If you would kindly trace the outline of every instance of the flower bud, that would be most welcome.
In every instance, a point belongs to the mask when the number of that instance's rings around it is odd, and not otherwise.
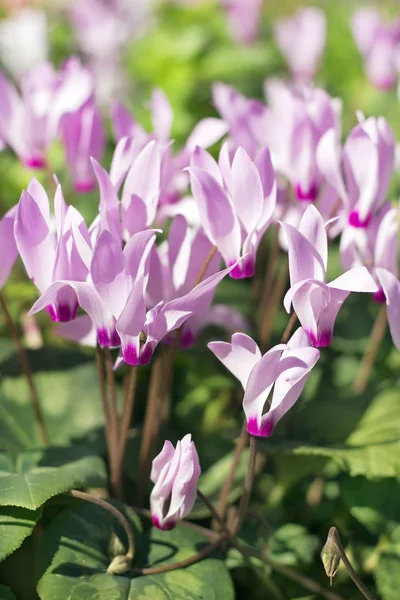
[[[332,586],[332,580],[336,573],[338,569],[340,561],[340,553],[338,549],[337,545],[335,541],[335,535],[336,529],[332,527],[329,532],[327,540],[321,551],[321,559],[327,576],[329,577]]]
[[[152,463],[151,480],[155,484],[150,497],[150,503],[153,525],[162,530],[170,530],[192,510],[196,497],[198,479],[201,471],[197,451],[189,433],[182,440],[177,442],[176,448],[167,440],[162,450]]]

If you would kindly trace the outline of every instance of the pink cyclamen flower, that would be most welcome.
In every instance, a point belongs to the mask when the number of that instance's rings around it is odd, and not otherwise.
[[[167,440],[160,454],[153,460],[150,479],[155,484],[150,496],[150,506],[153,525],[162,530],[169,530],[174,528],[180,520],[184,519],[192,509],[196,499],[198,481],[201,471],[198,455],[190,434],[188,434],[182,440],[177,442],[176,448]]]
[[[63,197],[61,187],[57,187],[54,199],[55,224],[50,214],[49,200],[45,190],[36,179],[32,179],[26,191],[22,192],[15,216],[14,233],[17,247],[28,274],[40,292],[45,293],[54,281],[61,279],[80,281],[86,281],[89,273],[89,267],[92,253],[89,234],[83,218],[77,210],[71,206],[67,207]],[[56,292],[46,307],[53,321],[68,321],[75,318],[78,307],[78,302],[74,291],[66,288]]]
[[[194,285],[202,268],[205,259],[212,249],[212,245],[202,230],[191,229],[183,215],[177,215],[173,220],[169,230],[168,239],[158,246],[153,246],[150,262],[149,277],[146,293],[148,301],[148,306],[154,306],[163,300],[168,301],[190,292]],[[231,307],[223,305],[211,306],[213,297],[209,295],[207,302],[203,303],[200,310],[186,321],[182,328],[180,339],[181,347],[191,346],[196,340],[201,330],[208,325],[215,324],[233,332],[238,329],[247,329],[248,325],[240,313]],[[219,269],[221,258],[217,252],[210,262],[204,274],[203,279],[216,273]]]
[[[379,89],[385,91],[390,89],[395,85],[398,78],[399,63],[400,57],[400,19],[397,18],[391,22],[385,22],[381,17],[378,11],[371,8],[366,8],[358,10],[353,16],[351,23],[352,31],[359,50],[364,59],[367,76],[371,83]]]
[[[254,276],[256,255],[259,244],[272,219],[276,204],[277,189],[275,176],[268,149],[262,149],[253,163],[243,148],[237,149],[231,165],[226,144],[221,151],[219,166],[206,151],[197,148],[193,154],[189,171],[190,175],[192,192],[197,204],[203,229],[213,245],[217,246],[225,262],[229,266],[235,263],[242,257],[241,261],[230,274],[234,279]]]
[[[247,429],[250,434],[262,437],[267,437],[271,436],[277,423],[290,409],[298,399],[304,387],[311,370],[319,359],[319,351],[315,348],[310,347],[309,338],[303,329],[299,328],[293,335],[287,344],[280,344],[274,347],[262,356],[260,349],[250,337],[242,333],[235,333],[232,337],[231,343],[223,342],[213,342],[207,345],[210,349],[224,365],[241,383],[244,390],[243,406],[247,421]],[[268,401],[269,409],[264,410]]]
[[[126,174],[122,166],[123,163],[127,164],[130,156],[135,156],[151,143],[157,148],[160,154],[160,175],[146,178],[159,183],[158,199],[157,222],[162,223],[166,218],[185,212],[183,197],[187,189],[189,181],[188,173],[183,170],[189,165],[191,154],[197,146],[207,148],[217,142],[228,130],[227,124],[220,119],[212,117],[200,120],[189,135],[184,146],[177,154],[173,154],[173,141],[171,137],[171,131],[173,120],[173,110],[165,93],[160,88],[155,88],[152,93],[149,107],[151,115],[152,127],[152,133],[148,134],[121,103],[113,103],[112,122],[115,136],[119,143],[119,147],[114,154],[113,167],[111,173],[118,171],[123,180]],[[193,200],[189,209],[189,213],[197,213]],[[150,162],[149,167],[154,169],[157,163]],[[136,180],[131,176],[131,182]]]
[[[3,217],[0,221],[0,253],[1,257],[0,270],[0,289],[4,286],[10,274],[11,270],[18,255],[18,251],[14,236],[14,224],[17,207],[13,206]]]
[[[267,80],[265,84],[265,92],[268,103],[268,109],[263,128],[263,136],[264,144],[268,146],[271,152],[272,161],[275,169],[288,179],[292,186],[295,198],[300,202],[318,202],[320,208],[326,204],[324,212],[327,217],[332,208],[326,197],[331,195],[327,189],[326,183],[317,163],[317,153],[320,142],[324,135],[329,131],[338,144],[340,139],[341,131],[341,101],[336,98],[332,98],[322,89],[304,86],[297,88],[292,88],[280,81],[274,80]]]
[[[147,311],[145,295],[149,272],[149,260],[150,252],[155,240],[155,230],[142,231],[133,235],[122,251],[120,242],[106,229],[98,234],[90,264],[89,277],[87,281],[58,280],[50,285],[31,309],[30,314],[37,313],[53,302],[59,294],[73,294],[82,309],[89,315],[97,331],[98,343],[102,346],[121,347],[122,360],[131,365],[146,364],[151,360],[154,351],[160,341],[172,331],[179,328],[191,316],[201,310],[204,303],[210,302],[219,283],[232,267],[210,276],[186,294],[168,302],[162,301]],[[88,330],[85,335],[91,335]]]
[[[281,223],[287,237],[289,260],[289,267],[291,287],[284,297],[284,307],[289,314],[292,304],[302,326],[309,336],[313,347],[325,347],[331,344],[335,319],[344,301],[352,291],[357,292],[378,292],[378,287],[366,267],[358,267],[351,269],[331,282],[326,284],[326,274],[328,255],[327,236],[323,218],[314,206],[310,205],[305,212],[297,231],[293,226],[286,223]]]
[[[0,135],[8,145],[12,148],[19,158],[27,167],[35,169],[45,167],[46,161],[46,152],[53,138],[47,135],[47,129],[48,117],[60,78],[50,63],[44,63],[25,74],[21,80],[21,96],[14,87],[0,71]]]
[[[375,296],[375,300],[379,302],[386,302],[387,306],[387,315],[391,334],[395,346],[400,350],[400,283],[398,277],[398,236],[399,232],[398,213],[397,209],[393,208],[385,213],[377,232],[374,253],[374,265],[373,272],[379,283],[379,289]]]
[[[359,113],[359,123],[350,133],[344,145],[343,153],[336,138],[330,130],[323,136],[317,150],[317,161],[320,170],[330,185],[336,190],[344,205],[345,227],[362,228],[368,227],[372,217],[382,205],[385,200],[394,168],[395,154],[395,141],[393,133],[386,120],[382,117],[364,119],[363,115]],[[342,175],[342,161],[343,163],[344,179]]]
[[[279,48],[284,55],[295,80],[302,82],[310,82],[316,74],[324,49],[326,41],[326,19],[324,13],[319,9],[312,7],[304,7],[299,9],[292,17],[280,19],[275,26],[275,37]]]
[[[257,39],[259,32],[261,20],[261,15],[263,0],[220,0],[225,11],[227,21],[229,29],[234,40],[239,44],[249,44],[253,42]]]
[[[231,155],[241,146],[251,158],[255,158],[261,144],[259,136],[265,118],[266,110],[265,105],[258,101],[246,98],[234,88],[223,83],[219,82],[213,84],[212,89],[213,104],[218,112],[221,116],[229,132],[229,150]]]

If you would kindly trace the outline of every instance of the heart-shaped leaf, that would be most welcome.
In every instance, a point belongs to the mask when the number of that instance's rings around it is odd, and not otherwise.
[[[13,506],[8,507],[2,507],[0,513],[0,562],[21,546],[23,542],[32,532],[40,515],[40,509],[35,511]],[[0,598],[2,598],[1,593]]]
[[[41,600],[79,600],[108,600],[112,598],[116,600],[234,600],[233,588],[227,568],[221,558],[214,554],[189,567],[154,575],[141,576],[131,575],[113,575],[106,572],[111,559],[108,549],[114,531],[126,543],[124,534],[114,517],[99,507],[83,503],[76,507],[66,510],[53,521],[47,530],[39,547],[38,564],[39,581],[37,589]],[[153,528],[145,534],[141,533],[137,520],[130,510],[125,510],[126,514],[134,525],[136,550],[134,567],[160,567],[190,557],[208,544],[208,540],[198,533],[181,526],[170,532],[161,532]]]
[[[29,352],[29,354],[50,443],[67,444],[72,440],[81,439],[94,430],[102,428],[103,422],[97,372],[95,364],[88,356],[80,352],[72,352],[55,348],[48,348]],[[1,366],[2,377],[0,384],[0,449],[14,452],[37,447],[40,443],[31,400],[24,375],[19,372],[17,358],[13,355],[12,360],[4,362]]]
[[[387,390],[376,396],[369,406],[351,434],[342,445],[328,446],[310,446],[303,444],[289,444],[267,445],[270,450],[276,452],[287,452],[303,456],[318,456],[334,460],[343,471],[347,471],[352,476],[362,475],[368,478],[381,477],[397,477],[400,473],[400,389]]]
[[[51,448],[42,450],[23,452],[14,459],[6,453],[0,453],[0,506],[17,506],[32,510],[39,508],[49,498],[73,488],[82,487],[103,487],[107,480],[105,464],[100,457],[91,455],[87,456],[83,455],[83,449],[75,448]]]

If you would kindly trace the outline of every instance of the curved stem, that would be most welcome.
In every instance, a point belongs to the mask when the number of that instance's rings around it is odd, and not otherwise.
[[[368,600],[377,600],[369,591],[360,579],[354,570],[346,554],[340,539],[338,531],[335,527],[331,527],[329,531],[327,541],[321,553],[322,560],[323,560],[325,569],[328,575],[332,579],[335,574],[341,558],[348,573],[355,584],[363,595]],[[332,568],[329,573],[326,565]]]
[[[240,502],[238,520],[235,529],[235,533],[239,532],[245,518],[251,495],[254,480],[257,449],[258,443],[258,438],[254,436],[250,435],[250,451],[246,475],[245,477],[243,494]]]
[[[25,375],[27,382],[33,408],[41,442],[44,444],[48,444],[48,437],[43,415],[40,404],[38,392],[34,381],[32,372],[26,352],[21,340],[17,327],[9,311],[5,296],[0,292],[0,302],[6,318],[7,324],[15,344],[20,363]]]
[[[132,561],[135,552],[134,535],[130,523],[120,511],[110,503],[102,499],[87,493],[76,490],[71,490],[67,493],[73,497],[96,504],[109,512],[120,522],[127,536],[128,542],[128,550],[126,554],[126,558],[128,561]]]
[[[386,331],[387,325],[387,315],[386,304],[381,306],[381,307],[372,329],[368,343],[356,378],[353,383],[353,391],[359,394],[363,392],[367,384],[377,353]]]
[[[221,520],[221,528],[223,529],[232,545],[246,557],[253,557],[270,566],[272,570],[279,572],[284,576],[298,583],[310,591],[319,594],[327,600],[344,600],[341,596],[324,588],[311,579],[298,573],[289,567],[284,566],[276,562],[267,555],[262,555],[248,546],[244,546],[238,542],[236,537],[228,530],[226,524]],[[204,527],[182,519],[177,526],[181,526],[197,532],[205,536],[210,540],[217,540],[221,539],[220,534]],[[133,507],[136,513],[151,520],[151,513],[148,509],[144,509]],[[213,513],[216,520],[220,520],[220,516],[208,500],[207,506]],[[202,501],[204,495],[198,496]]]
[[[158,567],[140,568],[131,568],[129,572],[141,575],[151,575],[163,573],[187,567],[198,562],[216,550],[221,544],[226,536],[222,535],[212,543],[206,546],[205,548],[194,555],[185,559],[172,564]]]
[[[199,498],[207,507],[226,535],[227,538],[232,545],[246,557],[251,557],[256,558],[264,563],[268,564],[272,569],[280,573],[290,579],[298,583],[307,589],[322,596],[328,600],[343,600],[340,596],[323,588],[311,579],[298,573],[290,568],[282,565],[276,562],[267,555],[262,555],[248,547],[243,545],[238,541],[236,536],[232,533],[207,497],[199,490],[196,491]],[[181,525],[193,525],[182,520]],[[214,536],[219,535],[212,532]]]

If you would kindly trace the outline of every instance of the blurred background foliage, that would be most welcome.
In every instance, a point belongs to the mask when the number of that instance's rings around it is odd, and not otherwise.
[[[327,584],[318,555],[330,524],[339,528],[353,562],[366,581],[385,600],[398,600],[400,585],[400,505],[398,501],[400,468],[400,358],[388,335],[381,346],[367,391],[358,397],[350,390],[378,309],[364,294],[350,296],[339,315],[332,347],[324,350],[300,400],[282,421],[271,439],[263,442],[263,462],[255,494],[255,515],[245,526],[243,539],[268,550],[274,559]],[[128,46],[123,62],[131,85],[126,100],[138,120],[149,128],[148,102],[152,88],[159,86],[167,93],[174,110],[173,134],[178,148],[200,118],[216,114],[211,103],[211,84],[216,81],[227,82],[247,96],[262,99],[264,79],[273,76],[289,76],[273,40],[272,29],[276,17],[290,13],[301,4],[295,0],[267,0],[260,39],[250,47],[238,47],[230,37],[221,8],[209,1],[193,8],[161,4],[153,28]],[[220,330],[207,330],[193,350],[178,354],[172,393],[175,420],[166,434],[173,441],[190,430],[196,442],[203,467],[202,488],[214,499],[228,470],[230,454],[242,420],[241,390],[206,348],[206,343],[221,336]],[[71,348],[54,335],[48,318],[42,313],[38,319],[47,348],[30,352],[53,443],[85,443],[101,452],[104,448],[92,353]],[[326,52],[315,83],[343,100],[343,136],[356,124],[355,110],[361,109],[366,115],[384,115],[400,140],[400,107],[396,89],[385,94],[374,89],[365,78],[361,58],[351,35],[349,21],[354,9],[367,3],[348,0],[323,0],[306,4],[319,6],[326,12],[328,28]],[[0,348],[0,444],[15,451],[36,445],[31,407],[0,315],[2,337]],[[228,560],[233,569],[238,597],[244,600],[312,600],[318,596],[308,595],[302,586],[268,570],[252,573],[235,552],[231,552]],[[8,149],[0,154],[0,203],[2,211],[15,204],[34,173],[25,169]],[[215,300],[237,306],[248,317],[255,336],[257,307],[251,304],[251,283],[228,280],[221,284]],[[36,290],[27,280],[19,263],[5,289],[13,315],[18,321],[36,299]],[[77,50],[69,23],[50,7],[52,59],[57,65]],[[74,197],[59,147],[52,148],[51,164],[64,186],[67,201],[75,203],[89,221],[95,216],[98,200],[97,193]],[[135,480],[139,430],[132,431],[125,467],[127,480]],[[341,568],[335,580],[335,589],[347,600],[361,598]],[[134,422],[140,423],[143,415],[149,368],[142,368]],[[288,319],[282,308],[274,323],[273,342],[278,341]],[[331,274],[340,272],[338,249],[334,246],[330,252]],[[379,2],[379,7],[393,15],[400,8],[397,1]],[[240,495],[244,461],[239,470],[232,501]],[[400,187],[396,178],[390,196],[396,201]],[[104,163],[108,167],[113,145],[110,132],[109,151]],[[38,178],[50,187],[48,174],[42,172]],[[197,506],[193,516],[208,517]],[[120,383],[125,373],[118,371]]]

